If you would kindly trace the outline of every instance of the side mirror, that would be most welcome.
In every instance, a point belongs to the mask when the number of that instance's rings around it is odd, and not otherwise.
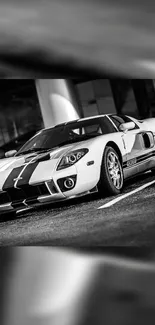
[[[14,157],[17,152],[16,150],[11,150],[5,153],[5,158],[7,158]]]
[[[124,123],[120,125],[119,130],[123,132],[128,132],[126,131],[130,130],[134,129],[136,125],[135,124],[134,122],[127,122],[129,123]]]

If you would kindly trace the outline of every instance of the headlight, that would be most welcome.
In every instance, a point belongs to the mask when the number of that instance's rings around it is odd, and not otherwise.
[[[80,150],[76,150],[69,153],[62,157],[62,158],[57,168],[57,170],[59,170],[69,167],[73,165],[78,161],[86,154],[87,154],[89,150],[87,149],[78,149]]]

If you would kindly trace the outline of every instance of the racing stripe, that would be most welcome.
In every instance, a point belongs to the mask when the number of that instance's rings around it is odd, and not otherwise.
[[[3,186],[3,190],[7,192],[11,202],[12,207],[15,209],[21,209],[27,206],[27,207],[36,204],[40,202],[37,199],[40,195],[34,191],[34,197],[29,197],[29,191],[28,194],[25,190],[25,186],[30,186],[29,183],[30,178],[40,162],[40,158],[39,160],[38,158],[36,162],[36,157],[32,157],[34,158],[30,160],[30,162],[23,165],[19,167],[13,169],[7,178]],[[47,156],[43,158],[49,159],[49,156],[45,155]]]
[[[4,191],[8,189],[8,188],[12,188],[14,187],[14,183],[15,183],[14,179],[16,179],[22,170],[23,168],[23,164],[22,166],[14,168],[10,173],[6,180],[5,181],[2,187],[3,192]]]
[[[38,165],[41,161],[48,160],[50,159],[50,155],[46,153],[46,154],[36,157],[31,158],[31,159],[27,165],[25,165],[19,176],[22,178],[20,180],[20,177],[15,187],[18,188],[19,188],[23,185],[29,184],[29,181],[34,171]]]
[[[12,202],[12,207],[15,208],[23,207],[28,204],[24,204],[24,200],[26,200],[27,196],[24,192],[22,188],[22,185],[29,184],[29,179],[30,179],[32,174],[39,163],[40,162],[31,162],[25,166],[23,165],[17,168],[14,168],[11,172],[4,184],[3,186],[3,190],[7,192]],[[15,183],[17,182],[18,183],[18,187],[15,187]],[[22,178],[17,181],[16,180],[19,176]]]
[[[29,184],[29,181],[33,173],[37,166],[38,166],[39,162],[31,162],[31,163],[27,165],[27,166],[21,175],[22,179],[19,179],[18,183],[17,184],[17,185],[19,189],[22,185]]]

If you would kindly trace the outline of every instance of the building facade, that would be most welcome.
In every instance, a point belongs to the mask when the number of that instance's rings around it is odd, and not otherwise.
[[[0,80],[1,95],[0,100],[0,147],[5,147],[15,139],[21,138],[25,136],[24,141],[38,130],[44,127],[49,127],[69,120],[73,120],[79,117],[86,117],[100,114],[113,113],[127,114],[135,117],[142,118],[155,116],[155,81],[150,79],[91,79],[61,79],[39,80],[10,80]]]

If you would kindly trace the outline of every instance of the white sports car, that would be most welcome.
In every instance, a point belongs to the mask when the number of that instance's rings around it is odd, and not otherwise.
[[[53,128],[43,129],[32,138],[17,152],[7,153],[7,158],[0,160],[0,213],[11,212],[28,208],[40,203],[54,202],[80,196],[99,191],[102,194],[107,194],[115,195],[119,194],[126,179],[148,170],[155,171],[155,117],[141,121],[135,119],[127,116],[115,115],[109,114],[86,118],[58,125]]]

